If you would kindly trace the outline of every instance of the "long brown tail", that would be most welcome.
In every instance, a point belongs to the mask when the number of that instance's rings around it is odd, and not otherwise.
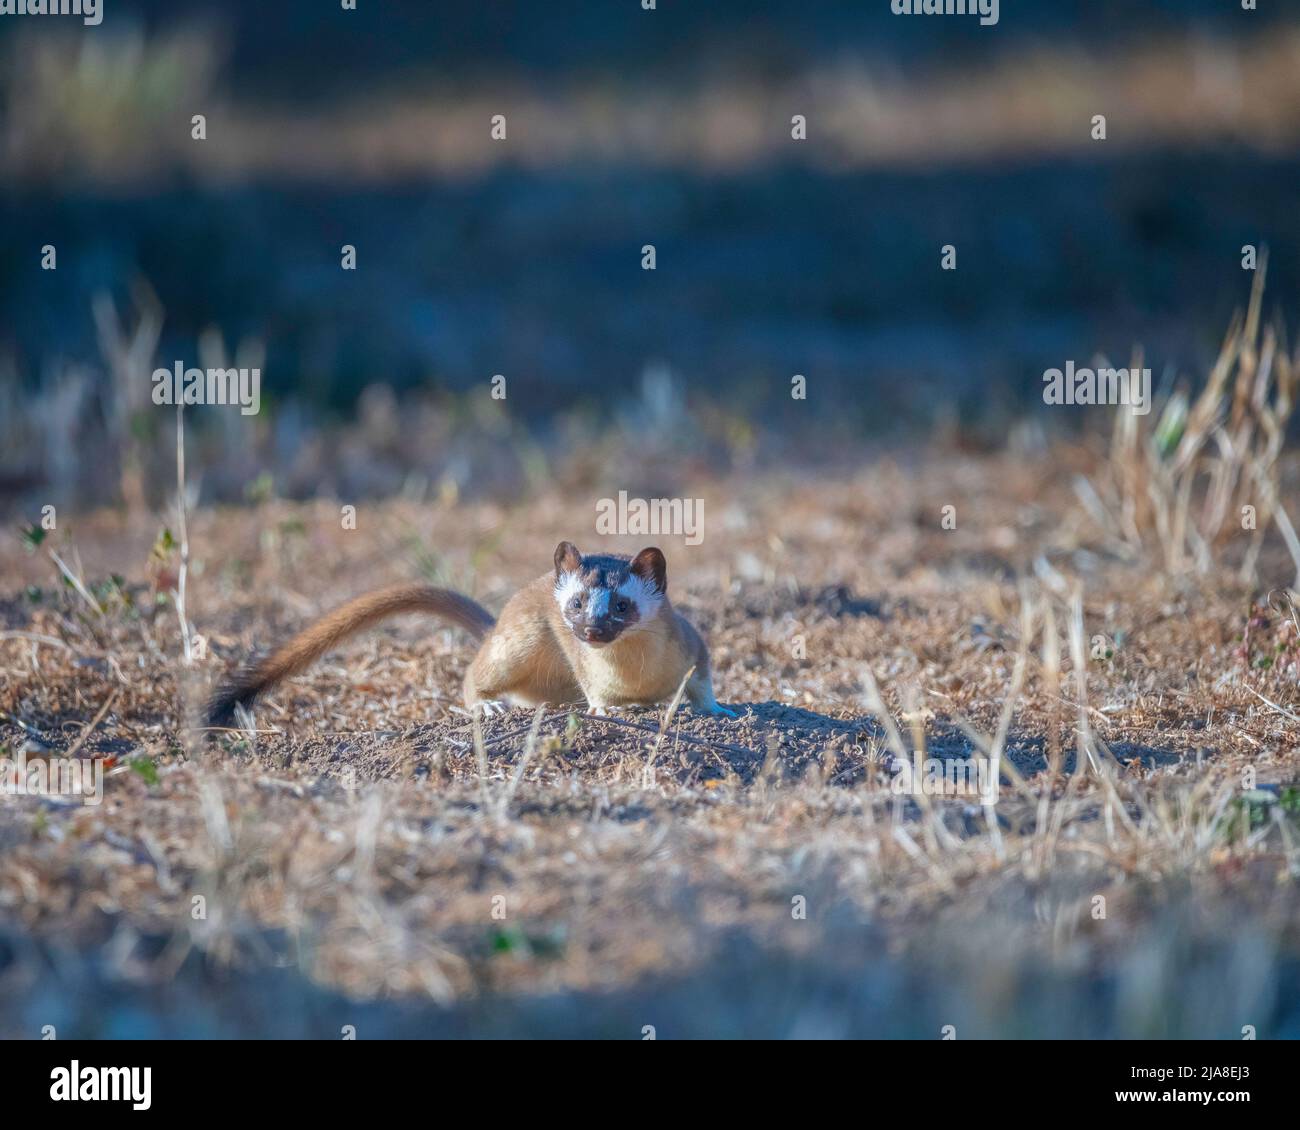
[[[271,654],[246,668],[220,687],[208,703],[207,716],[209,726],[226,726],[232,723],[236,706],[249,704],[281,681],[303,670],[347,638],[393,616],[413,612],[428,613],[450,621],[481,640],[496,623],[492,615],[474,600],[453,591],[421,585],[399,585],[361,596],[345,604],[295,636]]]

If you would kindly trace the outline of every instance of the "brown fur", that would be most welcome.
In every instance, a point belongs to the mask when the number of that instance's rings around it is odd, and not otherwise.
[[[451,591],[422,585],[399,585],[367,594],[350,601],[299,633],[269,656],[247,668],[221,687],[208,705],[209,725],[228,726],[233,719],[236,705],[248,705],[283,680],[302,671],[347,638],[394,616],[412,612],[424,612],[449,620],[482,640],[496,623],[490,613],[471,599]]]
[[[467,707],[498,699],[526,705],[587,702],[594,711],[621,705],[658,703],[672,698],[690,671],[686,695],[697,709],[724,713],[713,698],[707,648],[696,630],[668,603],[663,555],[656,549],[645,550],[635,559],[602,556],[582,558],[570,543],[561,543],[556,554],[556,569],[524,587],[507,602],[498,621],[473,600],[451,591],[423,586],[399,586],[357,598],[334,611],[225,685],[212,699],[208,713],[211,726],[229,725],[237,705],[249,704],[284,679],[299,672],[347,638],[390,617],[409,612],[426,612],[458,624],[482,642],[464,680],[464,696]],[[633,572],[660,586],[659,604],[650,620],[641,621],[629,610],[626,629],[601,648],[583,641],[567,623],[555,599],[556,579],[563,571],[576,572],[588,585],[613,583]]]
[[[465,696],[468,705],[484,700],[507,699],[525,705],[587,701],[592,708],[664,702],[673,696],[692,666],[696,669],[687,690],[692,702],[702,706],[712,699],[708,651],[696,630],[664,599],[655,619],[619,637],[612,645],[596,650],[585,645],[566,627],[553,594],[556,577],[549,573],[526,586],[503,607],[498,629],[482,646],[466,675]]]

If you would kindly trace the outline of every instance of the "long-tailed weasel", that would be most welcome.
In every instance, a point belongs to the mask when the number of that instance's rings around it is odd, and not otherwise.
[[[395,586],[356,598],[328,615],[222,687],[208,705],[209,725],[229,725],[237,705],[248,704],[284,679],[299,672],[347,638],[392,616],[410,612],[432,613],[461,627],[482,642],[464,680],[464,699],[469,709],[501,699],[518,705],[565,704],[585,700],[595,714],[613,706],[659,703],[672,698],[686,679],[686,698],[696,710],[736,717],[714,700],[707,646],[692,625],[672,608],[667,595],[666,560],[659,548],[645,548],[634,557],[583,554],[567,540],[555,549],[554,570],[521,589],[505,605],[498,620],[472,599],[449,590],[420,585]]]

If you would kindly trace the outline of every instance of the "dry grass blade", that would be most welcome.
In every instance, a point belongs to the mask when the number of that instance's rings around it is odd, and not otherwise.
[[[80,578],[63,560],[55,551],[51,550],[50,555],[62,574],[76,591],[98,616],[104,616],[104,610],[90,593]]]
[[[869,711],[875,715],[885,729],[888,745],[898,762],[905,766],[910,765],[910,756],[896,722],[884,701],[870,664],[863,666],[864,701]],[[959,847],[959,842],[946,828],[922,781],[913,779],[914,795],[924,817],[924,827],[931,856],[937,854],[941,845],[950,849]]]
[[[666,709],[661,720],[659,732],[646,765],[645,772],[648,779],[652,779],[654,766],[661,750],[665,735],[668,730],[684,696],[687,684],[696,671],[693,664],[685,674],[673,698]]]
[[[185,457],[184,403],[179,401],[176,407],[176,462],[177,484],[177,514],[179,538],[179,560],[176,585],[174,594],[182,641],[184,661],[188,667],[193,661],[192,631],[186,613],[187,589],[190,560],[187,513]]]
[[[1273,710],[1293,721],[1300,723],[1300,716],[1272,701],[1252,688],[1248,686],[1245,689],[1263,702]]]
[[[25,640],[35,643],[60,648],[69,652],[74,652],[73,648],[64,641],[57,638],[39,633],[11,630],[9,631],[0,631],[0,640]]]
[[[1300,585],[1300,537],[1280,500],[1280,459],[1292,410],[1300,355],[1287,355],[1278,344],[1278,331],[1262,326],[1262,305],[1267,266],[1266,254],[1256,270],[1246,314],[1234,317],[1203,388],[1194,399],[1179,387],[1147,415],[1138,416],[1127,407],[1117,407],[1105,473],[1092,483],[1075,487],[1085,512],[1107,540],[1120,536],[1131,552],[1151,554],[1171,574],[1212,572],[1217,555],[1245,530],[1252,532],[1240,571],[1245,580],[1253,578],[1265,530],[1272,522],[1291,556]]]
[[[1069,644],[1072,664],[1074,668],[1078,714],[1075,778],[1082,774],[1085,764],[1090,765],[1094,773],[1100,776],[1101,768],[1096,756],[1087,702],[1087,651],[1083,615],[1082,591],[1077,589],[1071,599],[1069,626]]]
[[[85,728],[64,756],[69,759],[74,758],[83,746],[90,735],[106,717],[121,692],[121,687],[115,687],[92,720]]]
[[[473,710],[471,721],[481,805],[481,814],[487,814],[489,804],[488,783],[489,765],[483,736],[479,710]]]
[[[546,716],[545,705],[536,708],[524,745],[520,759],[503,795],[498,815],[500,820],[505,821],[508,807],[519,786],[535,752],[542,724]]]

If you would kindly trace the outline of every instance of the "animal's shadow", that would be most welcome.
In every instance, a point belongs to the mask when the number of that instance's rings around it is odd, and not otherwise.
[[[575,768],[593,768],[615,757],[625,764],[648,764],[653,750],[654,772],[687,784],[729,779],[747,788],[761,780],[776,784],[819,781],[831,787],[855,788],[872,776],[880,783],[891,782],[901,772],[884,728],[874,716],[864,713],[840,717],[777,701],[727,704],[739,717],[698,714],[683,705],[664,729],[662,708],[621,708],[604,717],[589,715],[579,706],[553,711],[540,724],[539,736],[564,739],[557,753]],[[981,758],[984,750],[951,720],[940,716],[926,725],[924,758],[917,762],[909,728],[901,727],[911,772],[971,782],[971,759]],[[513,761],[522,754],[535,719],[531,711],[516,708],[481,720],[481,730],[488,758]],[[1043,737],[1010,731],[1002,756],[1023,777],[1030,778],[1050,768],[1051,753]],[[1115,742],[1109,748],[1123,768],[1136,762],[1147,768],[1177,763],[1179,754],[1135,743]],[[473,729],[467,724],[422,728],[415,749],[428,753],[449,740],[463,752],[472,749]],[[1067,776],[1075,771],[1076,752],[1072,743],[1060,749],[1060,770]],[[1004,787],[1012,783],[1007,772],[1001,774]]]
[[[694,715],[685,711],[675,718],[669,730],[689,748],[682,765],[699,764],[701,779],[732,774],[744,785],[752,784],[762,775],[788,780],[801,780],[815,770],[828,785],[850,787],[861,783],[870,772],[895,773],[884,727],[871,715],[840,718],[775,700],[754,703],[730,703],[738,719]],[[943,773],[951,773],[955,763],[982,756],[982,748],[950,720],[940,718],[926,726],[925,757],[941,763]],[[1047,770],[1051,754],[1043,737],[1012,731],[1008,734],[1003,757],[1025,778]],[[1179,754],[1136,743],[1118,742],[1108,746],[1122,768],[1137,763],[1146,768],[1175,764],[1181,759]],[[1060,768],[1065,775],[1074,773],[1077,754],[1073,744],[1060,750]],[[646,709],[638,720],[657,729],[658,712]],[[901,738],[910,752],[911,734],[904,726]],[[1004,773],[1003,784],[1011,784]]]

